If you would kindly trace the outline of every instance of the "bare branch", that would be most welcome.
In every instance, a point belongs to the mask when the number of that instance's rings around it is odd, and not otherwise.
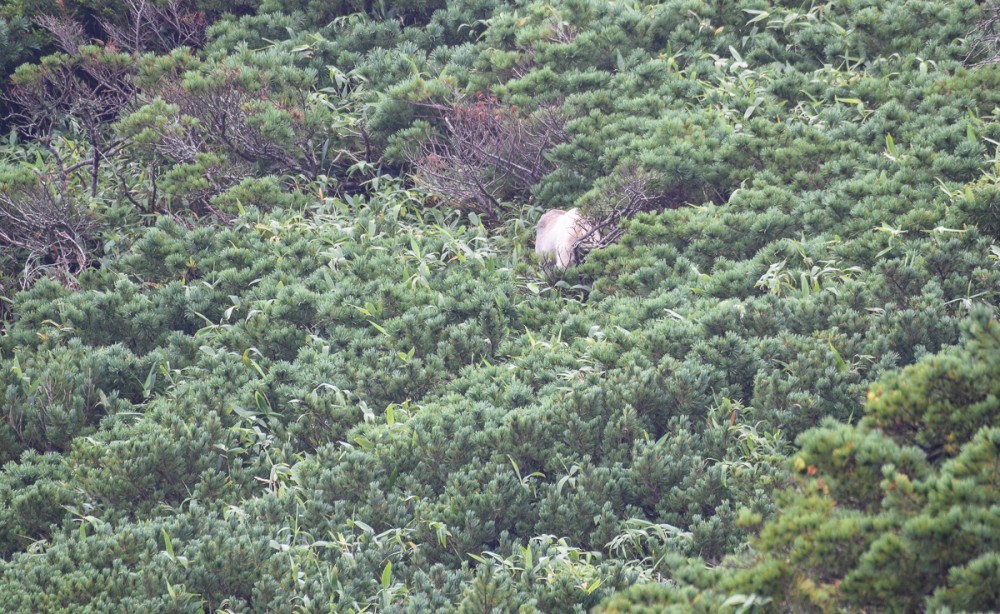
[[[970,47],[965,59],[966,64],[973,66],[980,66],[1000,62],[1000,21],[1000,2],[995,2],[991,5],[983,9],[983,16],[977,24],[968,34],[966,38],[970,41]]]
[[[194,208],[210,212],[210,199],[255,174],[261,166],[271,173],[301,175],[311,180],[319,176],[324,168],[314,153],[314,143],[327,138],[321,125],[307,120],[309,100],[304,97],[293,100],[271,100],[266,86],[253,91],[242,84],[238,70],[228,70],[211,75],[210,84],[195,90],[186,88],[178,80],[168,80],[148,93],[177,108],[176,114],[171,113],[166,121],[150,127],[157,137],[145,143],[146,152],[152,159],[154,168],[157,164],[167,167],[185,164],[204,164],[204,154],[222,155],[226,162],[205,168],[206,189],[183,194]],[[261,113],[277,107],[286,113],[292,136],[291,140],[279,142],[272,138],[257,119]],[[185,118],[197,118],[196,126]]]
[[[130,53],[141,53],[149,51],[166,52],[181,46],[200,48],[204,45],[207,22],[204,12],[196,10],[187,2],[182,0],[169,0],[161,3],[150,0],[124,0],[126,14],[121,26],[103,19],[100,24],[107,34],[110,43],[117,47]]]
[[[5,249],[22,249],[28,252],[21,287],[26,287],[44,270],[53,270],[65,283],[72,284],[77,274],[88,266],[93,242],[99,225],[89,214],[86,208],[65,192],[43,182],[35,186],[0,192],[0,245]]]
[[[40,17],[36,20],[37,24],[51,33],[56,42],[62,50],[71,55],[77,55],[80,46],[86,44],[87,38],[83,26],[74,20],[60,17],[46,15]]]
[[[134,99],[136,90],[133,80],[136,68],[127,56],[104,51],[92,52],[88,50],[81,53],[78,47],[73,54],[36,66],[32,70],[16,74],[13,86],[3,96],[12,103],[13,110],[9,117],[25,134],[38,140],[54,155],[61,183],[65,187],[69,174],[84,164],[91,164],[91,194],[97,195],[100,161],[117,151],[118,142],[107,143],[108,127]],[[66,168],[63,160],[48,143],[56,127],[72,121],[80,127],[91,148],[91,155],[88,161]],[[54,31],[71,31],[78,25],[53,18],[44,18],[44,22]]]
[[[565,118],[555,107],[545,107],[528,116],[521,116],[515,107],[501,104],[492,98],[481,98],[475,102],[462,101],[451,106],[436,105],[432,107],[442,115],[443,134],[433,136],[409,153],[409,157],[416,170],[416,180],[460,205],[494,217],[501,209],[504,200],[524,195],[554,168],[545,155],[552,147],[566,141]]]
[[[660,210],[670,205],[668,195],[658,189],[658,179],[655,175],[636,166],[627,166],[617,170],[612,177],[609,186],[599,196],[601,204],[596,207],[591,207],[593,223],[588,226],[587,232],[581,235],[574,244],[574,255],[578,262],[582,262],[586,252],[606,247],[616,242],[624,232],[623,222],[640,212]]]

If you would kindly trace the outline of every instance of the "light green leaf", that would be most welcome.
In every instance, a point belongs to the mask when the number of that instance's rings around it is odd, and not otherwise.
[[[381,583],[384,590],[388,590],[391,584],[392,568],[392,564],[389,560],[384,568],[381,577]]]

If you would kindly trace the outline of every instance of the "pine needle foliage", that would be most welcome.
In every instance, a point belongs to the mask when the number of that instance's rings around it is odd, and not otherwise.
[[[224,17],[208,2],[203,48],[124,50],[89,29],[86,53],[126,71],[130,99],[100,117],[91,139],[77,100],[45,109],[44,142],[27,129],[6,139],[0,157],[0,611],[608,611],[997,610],[996,477],[1000,223],[997,219],[1000,70],[968,61],[968,33],[991,14],[972,0],[801,2],[418,1],[328,2],[269,0]],[[550,277],[542,275],[532,249],[535,222],[548,209],[574,207],[601,221],[606,242],[580,265]],[[429,180],[407,152],[454,154],[456,108],[480,156],[458,161],[491,178],[491,208]],[[83,61],[67,52],[17,70],[19,82],[29,84],[45,71]],[[78,228],[80,254],[58,240],[68,230],[27,215],[44,208]],[[519,136],[500,162],[534,166],[520,175],[484,152],[505,132]],[[99,86],[77,70],[75,88]],[[545,117],[558,118],[558,134],[545,132]],[[464,168],[434,166],[447,179]]]

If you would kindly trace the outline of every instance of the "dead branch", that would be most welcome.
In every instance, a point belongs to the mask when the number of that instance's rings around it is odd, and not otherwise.
[[[80,46],[86,44],[87,38],[83,26],[75,20],[61,17],[47,15],[39,17],[36,21],[38,25],[50,32],[58,45],[62,50],[71,55],[77,55]]]
[[[589,251],[606,247],[616,242],[624,232],[623,222],[640,212],[660,210],[668,205],[668,198],[658,187],[658,179],[655,175],[636,166],[628,166],[617,170],[610,185],[600,196],[602,205],[592,209],[593,222],[588,229],[574,244],[574,256],[580,263]]]
[[[91,164],[91,194],[97,195],[100,161],[118,151],[120,141],[111,141],[107,128],[135,98],[136,90],[133,79],[135,72],[134,64],[118,54],[111,54],[92,48],[77,48],[75,55],[66,56],[57,61],[40,64],[32,71],[19,76],[4,97],[12,104],[12,111],[8,117],[28,136],[40,142],[54,155],[61,182],[65,188],[70,173],[83,164]],[[87,162],[67,168],[64,161],[50,145],[51,136],[57,127],[72,121],[81,129],[91,148],[91,156]],[[67,23],[66,29],[71,30],[73,23],[50,18],[45,21],[56,31]],[[71,47],[73,34],[69,32],[66,44]]]
[[[272,99],[266,84],[261,89],[250,89],[242,83],[238,69],[225,69],[206,77],[208,82],[197,88],[188,88],[178,79],[166,79],[143,94],[151,100],[159,99],[173,107],[163,121],[147,127],[156,137],[144,140],[141,154],[149,163],[149,169],[154,175],[182,165],[198,166],[206,183],[201,189],[185,185],[184,193],[172,195],[187,201],[187,208],[197,213],[217,214],[210,202],[213,197],[262,171],[279,175],[299,175],[311,181],[322,175],[329,162],[317,159],[314,144],[328,138],[322,123],[310,121],[308,115],[311,111],[307,97]],[[284,111],[291,138],[279,141],[268,135],[260,116],[274,109]]]
[[[968,66],[980,66],[1000,62],[1000,21],[1000,2],[994,2],[993,4],[983,9],[983,16],[967,35],[966,40],[970,41],[969,50],[964,60]]]
[[[545,154],[553,147],[568,140],[564,117],[556,107],[545,107],[528,116],[522,116],[515,107],[502,104],[492,98],[481,98],[475,102],[463,101],[450,106],[441,105],[436,107],[441,114],[442,132],[429,138],[410,152],[409,158],[416,170],[415,175],[418,181],[462,207],[469,208],[493,217],[499,215],[504,200],[524,195],[555,167]]]
[[[65,192],[43,182],[35,186],[0,192],[0,245],[7,249],[19,249],[28,252],[21,281],[22,287],[27,287],[42,271],[51,270],[65,283],[72,284],[77,274],[89,265],[95,236],[98,230],[98,224],[88,213],[85,207]]]
[[[100,24],[107,34],[108,41],[119,49],[132,53],[140,53],[154,51],[163,53],[182,46],[198,49],[204,46],[207,21],[204,11],[195,10],[189,3],[181,0],[168,0],[164,2],[156,2],[152,0],[124,0],[126,14],[121,26],[103,19]]]

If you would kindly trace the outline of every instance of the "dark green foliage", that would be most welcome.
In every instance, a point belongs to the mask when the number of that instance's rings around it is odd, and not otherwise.
[[[869,392],[869,409],[865,424],[880,431],[903,444],[918,447],[931,459],[953,456],[958,453],[961,443],[968,441],[984,425],[995,424],[1000,417],[1000,390],[997,376],[1000,372],[1000,329],[991,325],[971,341],[966,352],[961,355],[943,355],[926,360],[884,380]]]
[[[11,141],[0,152],[7,194],[45,179],[93,221],[87,261],[24,285],[25,247],[0,254],[0,545],[0,611],[640,611],[997,609],[996,451],[998,327],[991,319],[1000,290],[995,149],[1000,133],[997,68],[963,66],[963,37],[983,10],[972,1],[862,1],[804,6],[797,2],[672,0],[658,3],[469,1],[457,2],[269,2],[211,25],[205,45],[133,55],[96,45],[81,52],[98,66],[125,67],[137,102],[97,117],[93,140],[72,107],[47,107],[45,140]],[[472,138],[543,136],[500,162],[492,218],[461,210],[463,198],[416,184],[405,154],[455,136],[456,109],[472,110]],[[615,242],[572,269],[543,278],[531,253],[535,222],[547,208],[577,206],[601,218],[624,207]],[[63,228],[37,226],[16,235],[52,244]],[[524,134],[549,112],[560,118],[556,131]],[[73,53],[44,60],[51,69],[85,61]],[[18,73],[29,84],[47,69],[35,65]],[[96,145],[113,144],[92,174]]]
[[[6,78],[15,67],[27,59],[32,51],[37,47],[38,43],[31,35],[31,22],[23,16],[0,15],[0,58],[4,58],[0,64],[0,78]]]
[[[979,395],[960,393],[965,387],[990,386],[999,376],[997,358],[1000,354],[1000,326],[979,310],[970,328],[970,338],[961,348],[928,357],[879,381],[870,390],[866,417],[855,427],[830,420],[800,435],[792,466],[799,474],[796,488],[780,495],[781,512],[761,529],[752,566],[725,571],[722,578],[695,579],[692,587],[648,589],[663,599],[698,593],[697,585],[736,594],[752,594],[791,610],[805,609],[942,608],[992,610],[1000,603],[990,580],[995,577],[998,529],[996,469],[1000,447],[1000,432],[996,428],[996,395],[988,392],[986,404]],[[928,418],[938,415],[941,399],[950,394],[947,416],[969,416],[974,425],[964,429],[924,422],[921,431],[947,430],[947,445],[921,450],[905,424],[905,413],[888,418],[893,409]],[[642,603],[642,592],[637,592],[627,602]]]
[[[15,353],[10,362],[10,368],[0,376],[0,384],[4,391],[3,405],[7,408],[2,426],[5,439],[15,439],[22,447],[45,451],[65,451],[74,439],[89,432],[105,412],[123,411],[129,407],[128,399],[142,400],[139,391],[141,363],[121,346],[109,346],[96,352],[82,346],[78,340],[71,340],[67,346],[59,347],[58,341],[52,342],[56,347],[49,349],[48,334],[39,332],[45,340],[37,352],[22,359]],[[1,459],[6,462],[16,456],[18,447],[6,449]],[[66,332],[57,329],[51,332],[57,338]]]
[[[59,525],[67,514],[66,506],[74,502],[74,495],[67,481],[67,468],[61,457],[55,454],[40,454],[29,451],[21,456],[17,465],[12,465],[0,484],[0,501],[3,521],[0,525],[0,556],[7,557],[16,552],[31,548],[33,543],[37,543],[49,538],[53,531],[51,525]]]
[[[598,611],[610,614],[616,614],[624,612],[637,614],[682,613],[693,612],[706,614],[720,611],[724,600],[715,594],[692,587],[673,588],[655,584],[639,584],[617,594],[602,604]],[[743,601],[730,603],[742,605]]]
[[[436,10],[443,8],[446,3],[442,0],[337,0],[329,1],[307,0],[266,0],[260,4],[259,12],[264,13],[301,13],[307,17],[311,26],[315,28],[321,28],[336,18],[354,15],[361,15],[377,20],[397,20],[405,24],[426,22]]]

